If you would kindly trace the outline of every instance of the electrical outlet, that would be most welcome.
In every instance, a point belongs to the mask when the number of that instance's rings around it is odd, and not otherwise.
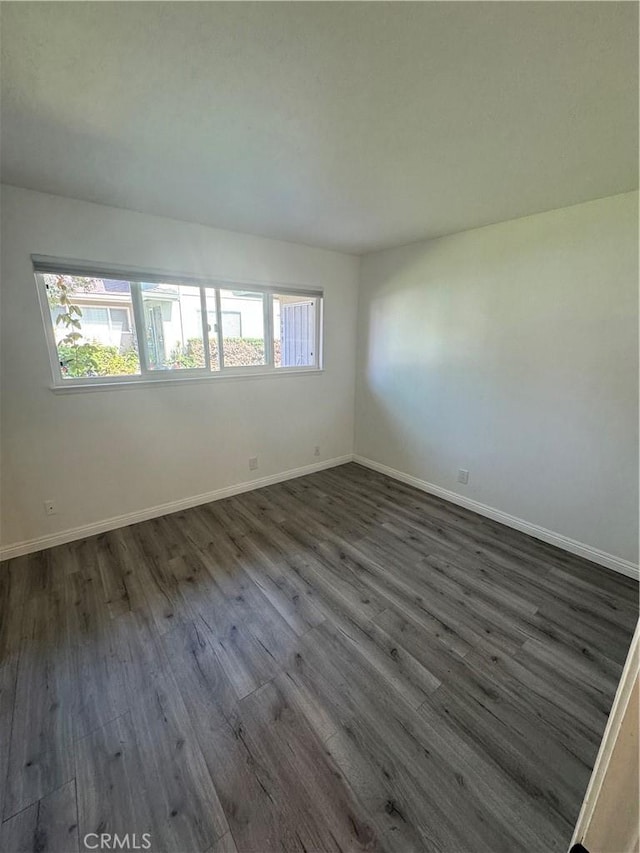
[[[459,483],[464,484],[468,484],[469,478],[469,471],[465,469],[459,469],[457,479]]]
[[[258,458],[256,457],[250,457],[249,460],[249,470],[257,470],[258,468]]]
[[[46,515],[52,515],[56,514],[55,504],[53,500],[44,500],[44,508]]]
[[[315,446],[314,449],[314,456],[318,457],[319,455],[320,457],[320,446]]]

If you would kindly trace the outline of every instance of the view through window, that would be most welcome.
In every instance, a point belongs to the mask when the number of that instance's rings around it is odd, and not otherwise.
[[[245,370],[249,372],[320,367],[318,345],[321,295],[271,290],[221,288],[205,285],[155,281],[151,282],[53,273],[39,271],[36,278],[44,290],[52,332],[50,336],[61,381],[80,380],[98,383],[110,379],[162,378],[170,376],[217,375]]]
[[[274,363],[276,367],[308,367],[316,364],[317,352],[316,334],[317,330],[317,299],[298,295],[277,294],[273,296],[274,336]]]

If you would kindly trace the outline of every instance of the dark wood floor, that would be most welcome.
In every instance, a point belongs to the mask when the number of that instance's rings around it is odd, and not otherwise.
[[[14,560],[0,566],[0,771],[1,851],[81,851],[86,833],[150,836],[153,851],[421,851],[565,851],[576,819],[637,617],[638,587],[634,582],[351,463],[338,468]]]

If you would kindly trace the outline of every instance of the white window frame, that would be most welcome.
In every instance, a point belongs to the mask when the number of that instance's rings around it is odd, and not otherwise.
[[[323,369],[323,316],[324,290],[280,283],[269,283],[223,278],[203,278],[155,269],[145,269],[37,255],[31,255],[53,379],[52,391],[90,390],[141,385],[172,384],[191,381],[218,381],[223,379],[320,373]],[[46,274],[125,280],[130,282],[132,306],[130,324],[137,337],[141,373],[137,375],[65,378],[62,373],[44,278]],[[155,282],[200,287],[202,334],[205,358],[205,368],[151,369],[148,365],[141,282]],[[242,290],[263,295],[265,353],[265,364],[249,366],[225,366],[222,329],[221,290]],[[275,367],[274,362],[274,326],[273,297],[281,295],[301,296],[317,299],[315,364],[311,366]],[[215,297],[217,336],[219,368],[212,371],[210,364],[207,295],[207,289],[213,290]]]

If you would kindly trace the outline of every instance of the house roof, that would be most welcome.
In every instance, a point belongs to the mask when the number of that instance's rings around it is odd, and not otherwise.
[[[93,292],[100,293],[130,293],[130,283],[124,280],[106,279],[97,279]]]

